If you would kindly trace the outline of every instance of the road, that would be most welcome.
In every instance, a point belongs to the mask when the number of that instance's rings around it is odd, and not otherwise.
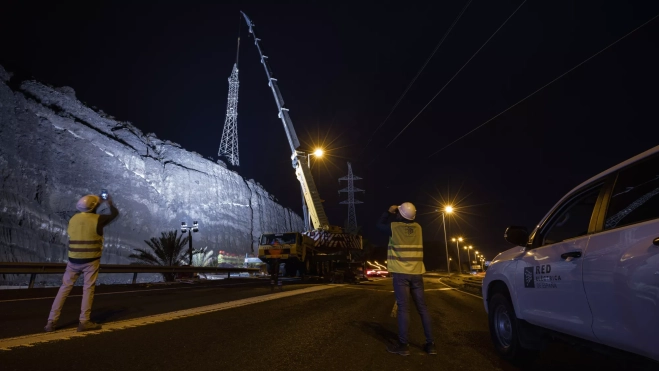
[[[34,290],[21,300],[7,298],[7,293],[0,294],[0,349],[7,346],[9,337],[14,337],[13,342],[27,345],[0,351],[1,370],[91,369],[98,370],[180,370],[196,369],[341,370],[512,370],[519,369],[497,357],[490,343],[486,314],[481,299],[475,295],[447,287],[441,277],[425,277],[426,299],[432,315],[438,355],[426,355],[422,349],[424,338],[418,315],[411,313],[411,356],[405,357],[387,353],[384,347],[396,339],[397,328],[395,319],[390,317],[394,299],[390,278],[353,285],[324,285],[294,281],[287,282],[282,293],[272,293],[263,281],[240,280],[190,285],[108,288],[99,289],[91,318],[104,324],[104,332],[81,334],[73,332],[81,298],[73,297],[67,301],[62,322],[67,328],[54,334],[40,335],[52,300],[53,289]],[[553,343],[531,366],[533,370],[615,369],[615,361],[606,356],[560,343]]]

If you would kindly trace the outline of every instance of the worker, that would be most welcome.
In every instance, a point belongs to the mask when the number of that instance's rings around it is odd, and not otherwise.
[[[44,331],[49,332],[56,329],[62,308],[78,277],[83,274],[84,282],[81,309],[77,331],[80,332],[100,329],[101,325],[90,321],[90,316],[96,281],[99,271],[104,239],[103,234],[104,227],[117,217],[119,213],[108,194],[102,192],[103,198],[107,203],[111,211],[110,215],[100,215],[96,213],[98,207],[102,200],[98,195],[87,195],[79,199],[75,207],[79,212],[70,219],[67,231],[69,236],[68,261],[63,278],[63,282],[54,301]]]
[[[387,262],[388,271],[393,274],[393,285],[397,308],[398,327],[399,333],[398,344],[391,345],[387,348],[389,352],[405,356],[410,354],[408,342],[410,295],[414,303],[423,323],[426,342],[424,349],[428,354],[437,354],[431,327],[431,319],[424,298],[424,286],[423,275],[425,271],[423,260],[423,248],[422,229],[420,225],[414,221],[416,214],[416,208],[411,202],[405,202],[399,206],[393,205],[379,218],[377,228],[389,235]]]

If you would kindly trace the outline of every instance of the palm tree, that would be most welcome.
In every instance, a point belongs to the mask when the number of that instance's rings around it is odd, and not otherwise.
[[[201,248],[203,249],[193,251],[193,261],[192,265],[196,267],[206,267],[211,265],[212,261],[213,250],[207,251],[207,247]],[[182,264],[186,264],[189,260],[186,256],[179,262]]]
[[[144,249],[135,249],[135,253],[129,255],[129,258],[133,258],[148,265],[169,266],[179,266],[182,259],[186,252],[185,246],[188,242],[189,236],[178,235],[178,230],[162,232],[159,238],[153,237],[149,240],[145,240],[151,251]],[[174,280],[174,273],[162,273],[165,281],[170,282]]]

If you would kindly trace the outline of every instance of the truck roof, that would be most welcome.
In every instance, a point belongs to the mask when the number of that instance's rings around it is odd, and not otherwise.
[[[555,206],[561,204],[567,197],[571,196],[574,192],[591,183],[612,173],[617,171],[626,166],[635,162],[659,152],[659,145],[658,145],[612,167],[598,174],[583,182],[576,187],[571,190],[567,193],[557,202],[554,205],[549,211],[540,221],[543,221],[552,213],[555,208]]]

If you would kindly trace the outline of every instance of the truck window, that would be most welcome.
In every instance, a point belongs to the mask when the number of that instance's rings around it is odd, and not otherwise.
[[[592,214],[599,194],[602,187],[602,184],[575,196],[567,201],[557,209],[557,212],[551,217],[547,226],[543,232],[543,239],[541,245],[547,245],[557,243],[572,238],[578,237],[587,234]]]
[[[261,240],[261,245],[273,245],[292,244],[296,244],[297,238],[297,233],[283,233],[281,234],[266,234],[262,235]]]
[[[659,156],[655,156],[649,159],[643,160],[621,171],[618,176],[609,204],[604,229],[611,229],[623,226],[659,218]]]

